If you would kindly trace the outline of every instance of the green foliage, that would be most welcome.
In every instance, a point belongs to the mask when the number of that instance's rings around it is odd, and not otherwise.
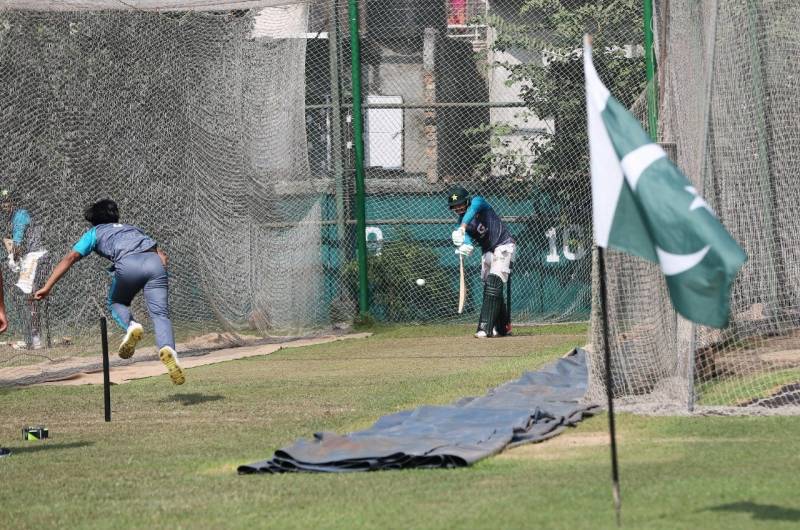
[[[593,33],[594,62],[599,74],[615,97],[629,108],[646,86],[644,56],[626,57],[626,48],[635,50],[643,41],[641,3],[637,0],[528,0],[523,3],[514,22],[497,15],[489,15],[483,22],[493,27],[498,34],[492,49],[497,52],[521,50],[543,59],[517,63],[497,61],[492,66],[509,72],[508,85],[518,84],[527,110],[517,113],[517,118],[536,117],[551,120],[552,126],[545,131],[525,137],[522,147],[512,148],[507,137],[519,129],[514,123],[496,123],[472,130],[468,134],[489,132],[489,150],[475,170],[480,174],[488,174],[490,168],[503,174],[505,179],[541,182],[547,180],[560,182],[555,193],[564,200],[575,200],[588,194],[588,144],[585,113],[585,95],[581,49],[583,33]]]
[[[367,274],[371,308],[373,315],[385,321],[415,322],[431,320],[446,311],[446,307],[455,308],[457,304],[457,294],[451,285],[453,281],[439,264],[439,257],[433,249],[413,241],[413,237],[407,230],[400,228],[391,241],[385,241],[380,252],[368,257]],[[354,259],[345,267],[345,280],[354,296],[358,291],[358,264]],[[426,284],[420,287],[414,282],[419,278],[425,278]]]

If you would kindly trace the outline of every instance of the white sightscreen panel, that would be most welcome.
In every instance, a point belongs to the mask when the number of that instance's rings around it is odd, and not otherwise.
[[[403,109],[376,109],[370,108],[367,112],[366,129],[367,143],[366,147],[367,167],[381,167],[389,169],[397,169],[402,168],[403,128]],[[403,100],[401,96],[383,96],[371,95],[367,97],[368,104],[402,104]]]

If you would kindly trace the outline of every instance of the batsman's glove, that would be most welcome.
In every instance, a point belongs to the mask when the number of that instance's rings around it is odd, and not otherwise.
[[[460,228],[458,228],[452,232],[452,239],[454,246],[458,247],[464,244],[465,240],[465,232]]]
[[[461,244],[455,251],[456,254],[466,257],[470,256],[474,249],[473,245],[467,244]]]

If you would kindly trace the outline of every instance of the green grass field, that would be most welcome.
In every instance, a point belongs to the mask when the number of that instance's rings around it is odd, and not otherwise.
[[[547,442],[518,448],[460,470],[419,470],[346,474],[236,475],[236,466],[270,457],[274,450],[317,431],[349,432],[369,427],[379,416],[423,404],[448,403],[460,397],[483,394],[489,388],[538,367],[586,341],[585,325],[521,328],[515,337],[491,341],[473,340],[466,326],[379,327],[371,338],[280,351],[272,355],[190,369],[186,386],[173,387],[165,376],[112,387],[113,422],[103,422],[102,389],[97,386],[0,389],[0,444],[15,454],[0,460],[0,528],[176,528],[199,529],[242,528],[352,529],[481,528],[614,528],[606,416],[601,414]],[[624,528],[796,528],[800,523],[800,417],[688,418],[644,417],[618,415]],[[41,423],[51,429],[49,441],[22,442],[21,427]]]

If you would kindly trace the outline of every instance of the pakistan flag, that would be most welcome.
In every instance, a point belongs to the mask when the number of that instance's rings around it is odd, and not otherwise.
[[[592,62],[591,48],[588,38],[584,44],[584,67],[586,88],[595,238],[598,246],[627,252],[659,264],[665,276],[671,299],[676,311],[689,320],[709,326],[721,328],[727,326],[730,310],[729,301],[732,282],[746,259],[745,253],[727,232],[708,205],[688,180],[668,158],[662,148],[652,142],[639,123],[610,93],[600,80]]]

